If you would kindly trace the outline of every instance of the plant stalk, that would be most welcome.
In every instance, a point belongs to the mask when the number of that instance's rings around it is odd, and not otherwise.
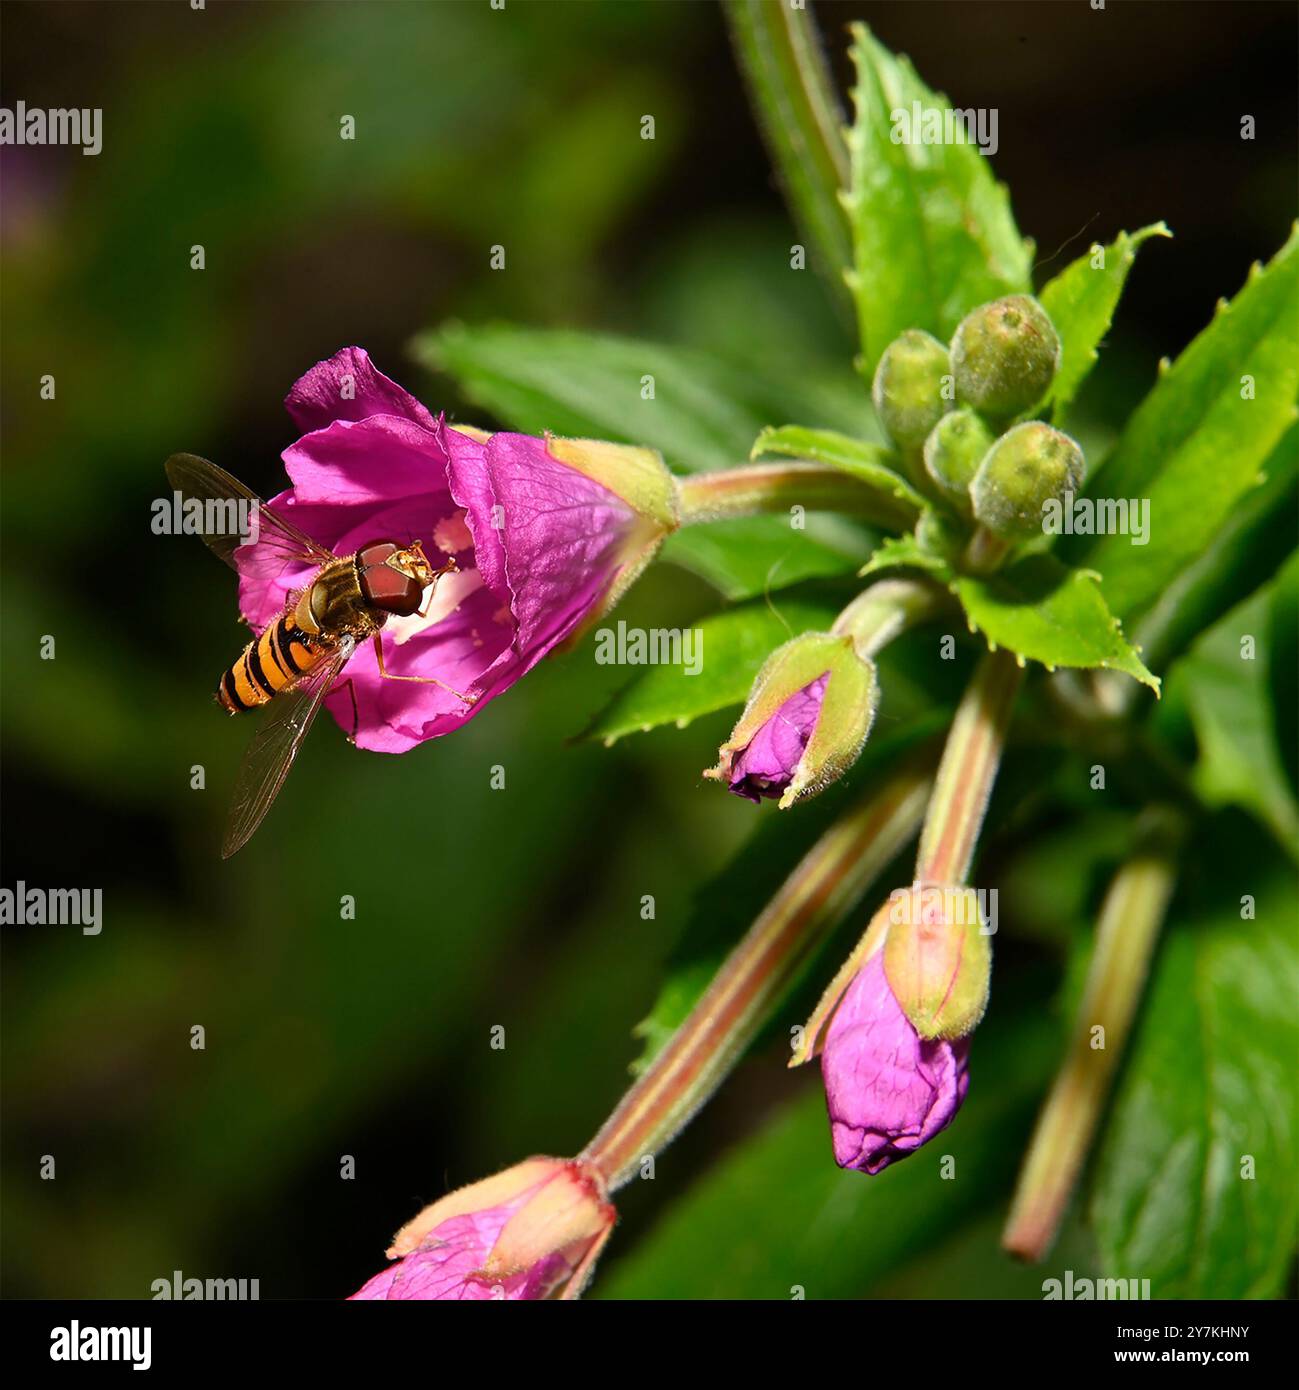
[[[850,636],[859,655],[864,659],[871,659],[905,631],[938,615],[951,601],[943,588],[928,579],[883,579],[871,585],[849,603],[838,616],[830,629],[833,634]]]
[[[683,476],[678,479],[679,516],[681,526],[770,513],[783,513],[797,505],[809,511],[834,511],[860,516],[875,524],[893,530],[908,529],[914,522],[914,511],[836,467],[800,460],[787,462],[756,464]]]
[[[932,782],[930,757],[917,755],[906,760],[884,784],[835,823],[801,861],[720,968],[686,1019],[629,1090],[580,1157],[600,1169],[612,1192],[633,1177],[644,1158],[666,1147],[736,1064],[774,1006],[824,936],[918,830]]]
[[[916,882],[963,885],[966,881],[999,765],[1013,706],[1023,673],[1013,654],[1000,651],[985,654],[957,709],[938,770],[933,794],[921,836],[915,874]]]
[[[1144,817],[1137,851],[1118,871],[1108,889],[1099,917],[1094,950],[1068,1051],[1042,1109],[1023,1164],[1002,1242],[1007,1251],[1029,1261],[1039,1261],[1051,1247],[1092,1143],[1143,988],[1154,949],[1175,884],[1181,819],[1165,808],[1155,808]]]

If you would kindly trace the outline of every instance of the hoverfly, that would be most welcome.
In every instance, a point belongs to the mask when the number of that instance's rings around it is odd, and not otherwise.
[[[221,857],[229,858],[248,841],[272,805],[327,694],[348,684],[338,679],[361,642],[373,639],[380,676],[439,685],[469,705],[474,700],[432,678],[391,674],[385,670],[380,632],[389,616],[426,615],[423,595],[457,567],[454,558],[435,571],[417,540],[405,545],[379,539],[344,557],[317,543],[224,470],[197,456],[177,453],[164,465],[172,488],[187,500],[228,503],[255,509],[261,532],[244,570],[272,582],[290,565],[315,565],[317,571],[300,590],[289,591],[284,613],[250,642],[222,677],[215,699],[230,715],[272,704],[246,752],[239,772]],[[232,521],[227,528],[204,529],[201,536],[211,550],[238,572],[234,554],[245,540]]]

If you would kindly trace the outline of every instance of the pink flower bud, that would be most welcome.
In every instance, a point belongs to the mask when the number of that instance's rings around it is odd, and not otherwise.
[[[593,1168],[576,1160],[538,1157],[452,1193],[424,1210],[398,1233],[388,1253],[396,1262],[367,1282],[352,1298],[356,1300],[410,1299],[415,1300],[529,1300],[578,1298],[617,1217],[606,1197],[603,1180]]]
[[[858,758],[873,721],[878,695],[874,663],[858,654],[850,635],[808,632],[798,636],[772,653],[757,675],[746,706],[729,739],[719,750],[719,762],[703,776],[724,782],[730,791],[755,802],[777,797],[782,808],[818,792],[842,775]]]
[[[885,974],[883,952],[877,950],[867,959],[840,1000],[829,1025],[821,1058],[836,1163],[840,1166],[874,1174],[918,1149],[953,1120],[968,1090],[968,1041],[922,1040],[892,992]]]

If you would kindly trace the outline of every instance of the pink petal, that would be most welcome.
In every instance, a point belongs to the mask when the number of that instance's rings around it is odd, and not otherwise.
[[[579,472],[550,457],[543,440],[524,435],[497,433],[483,446],[493,492],[501,511],[506,576],[519,629],[516,645],[526,669],[568,635],[608,588],[622,563],[622,546],[638,520],[637,514],[616,495]]]
[[[318,363],[296,382],[285,401],[286,410],[304,432],[323,428],[336,420],[359,421],[371,416],[382,415],[401,416],[432,430],[434,419],[422,404],[402,388],[375,368],[367,352],[359,347],[349,347]]]
[[[729,775],[729,791],[758,803],[762,797],[778,798],[790,784],[816,727],[829,677],[828,673],[791,695],[759,730],[732,763]]]

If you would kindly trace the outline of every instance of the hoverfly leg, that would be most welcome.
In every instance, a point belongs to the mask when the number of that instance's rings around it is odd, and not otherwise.
[[[387,672],[384,663],[383,650],[380,635],[376,632],[373,637],[379,674],[386,679],[433,684],[445,690],[466,704],[471,705],[476,703],[478,697],[462,694],[436,678],[400,675]]]
[[[349,742],[355,745],[356,736],[359,726],[359,713],[353,681],[349,678],[335,685],[329,693],[341,692],[345,689],[349,695],[352,708],[352,722],[350,730],[347,736]]]
[[[459,572],[459,566],[452,555],[443,567],[435,573],[432,582],[429,587],[427,600],[422,608],[416,613],[419,618],[426,618],[431,610],[439,579],[447,574]]]

